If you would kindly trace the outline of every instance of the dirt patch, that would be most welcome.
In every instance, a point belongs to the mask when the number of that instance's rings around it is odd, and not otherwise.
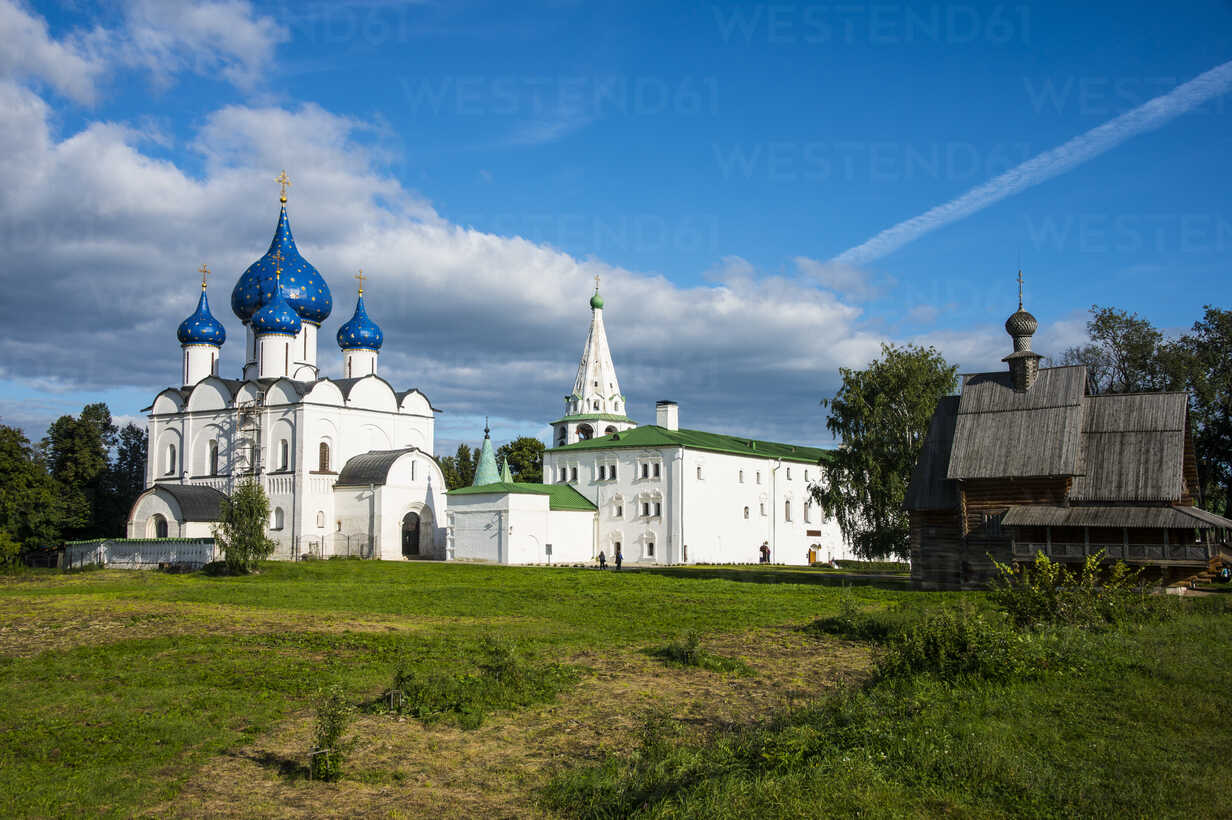
[[[275,817],[343,816],[478,816],[488,818],[537,816],[533,794],[555,771],[633,748],[637,728],[650,710],[660,710],[705,732],[764,719],[781,706],[806,700],[864,677],[872,663],[867,646],[807,635],[793,627],[776,627],[710,637],[702,645],[710,651],[744,659],[755,671],[750,677],[668,666],[637,649],[579,653],[567,659],[588,669],[578,686],[553,703],[519,712],[492,714],[481,728],[470,732],[446,726],[425,727],[413,719],[374,715],[361,716],[347,735],[356,739],[343,780],[330,785],[306,780],[306,757],[313,720],[308,713],[299,713],[253,744],[209,761],[173,801],[150,810],[153,815]]]

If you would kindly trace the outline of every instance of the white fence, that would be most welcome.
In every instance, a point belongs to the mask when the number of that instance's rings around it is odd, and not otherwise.
[[[91,565],[129,569],[155,569],[161,567],[184,567],[196,569],[221,557],[212,537],[192,539],[108,539],[96,541],[70,542],[65,547],[64,568],[77,568]]]

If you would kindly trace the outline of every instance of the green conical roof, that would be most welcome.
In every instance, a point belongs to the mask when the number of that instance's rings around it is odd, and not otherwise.
[[[488,484],[498,483],[501,479],[496,463],[494,451],[490,438],[490,431],[485,421],[485,433],[472,486],[480,486]]]
[[[511,472],[507,458],[504,458],[502,462],[500,474],[500,480],[505,483],[513,483]]]

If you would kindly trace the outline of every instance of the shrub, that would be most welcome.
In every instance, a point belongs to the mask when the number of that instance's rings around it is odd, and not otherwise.
[[[858,640],[883,643],[919,620],[921,612],[918,608],[905,606],[901,602],[890,608],[873,611],[867,611],[859,607],[848,593],[839,597],[839,613],[835,616],[819,619],[806,627],[807,631],[838,636],[850,640]]]
[[[1009,680],[1036,675],[1046,667],[1048,651],[1041,641],[1034,641],[1003,623],[999,623],[965,609],[945,609],[925,615],[918,623],[892,635],[877,665],[877,677],[882,678],[904,678],[924,674],[947,682],[966,676],[995,680]]]
[[[1032,563],[1012,566],[996,563],[998,574],[992,584],[991,598],[1020,628],[1063,623],[1084,628],[1161,620],[1176,610],[1173,603],[1148,593],[1140,577],[1141,571],[1132,571],[1120,560],[1108,568],[1101,567],[1103,551],[1087,557],[1077,575],[1040,552]]]
[[[273,552],[275,544],[266,534],[265,528],[270,512],[269,501],[261,485],[250,479],[246,479],[237,486],[231,496],[223,499],[219,523],[213,526],[213,535],[218,545],[223,551],[226,564],[232,574],[244,574],[256,569],[258,561],[267,557]]]
[[[350,745],[341,739],[353,716],[355,710],[347,701],[338,687],[334,686],[319,692],[317,698],[316,724],[314,729],[309,769],[311,779],[334,781],[341,776],[343,759]]]
[[[752,673],[751,667],[741,659],[719,656],[700,647],[701,635],[695,630],[690,630],[682,640],[676,641],[658,649],[649,650],[649,654],[674,665],[707,669],[711,671],[747,675]]]

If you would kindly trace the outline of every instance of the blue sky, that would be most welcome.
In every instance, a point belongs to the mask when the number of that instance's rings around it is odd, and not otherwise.
[[[38,436],[50,418],[102,398],[117,415],[134,416],[178,371],[174,326],[193,309],[195,268],[211,262],[213,303],[234,341],[242,336],[225,298],[242,269],[266,249],[276,216],[276,172],[287,168],[296,240],[332,286],[336,305],[323,339],[350,315],[353,270],[372,273],[370,312],[387,332],[382,371],[399,386],[420,386],[442,410],[438,447],[476,438],[483,414],[493,415],[497,437],[539,433],[558,414],[584,340],[591,276],[603,275],[612,352],[634,415],[651,418],[655,398],[677,398],[684,426],[827,444],[820,401],[838,386],[838,367],[861,367],[884,341],[933,344],[965,370],[999,367],[1019,263],[1027,281],[1027,305],[1042,321],[1036,348],[1055,355],[1082,341],[1086,308],[1098,302],[1139,312],[1167,330],[1187,327],[1208,303],[1226,306],[1224,265],[1232,239],[1227,166],[1230,99],[1218,88],[1146,130],[1128,131],[1103,148],[892,250],[842,266],[832,260],[889,228],[935,208],[1232,60],[1232,6],[1195,2],[1161,11],[1157,4],[509,3],[182,3],[135,0],[103,4],[0,1],[0,34],[16,46],[0,59],[0,88],[10,120],[0,140],[7,226],[0,257],[6,292],[0,319],[0,418]],[[236,346],[226,347],[222,367],[238,369]],[[331,368],[338,352],[323,342],[320,358]]]

